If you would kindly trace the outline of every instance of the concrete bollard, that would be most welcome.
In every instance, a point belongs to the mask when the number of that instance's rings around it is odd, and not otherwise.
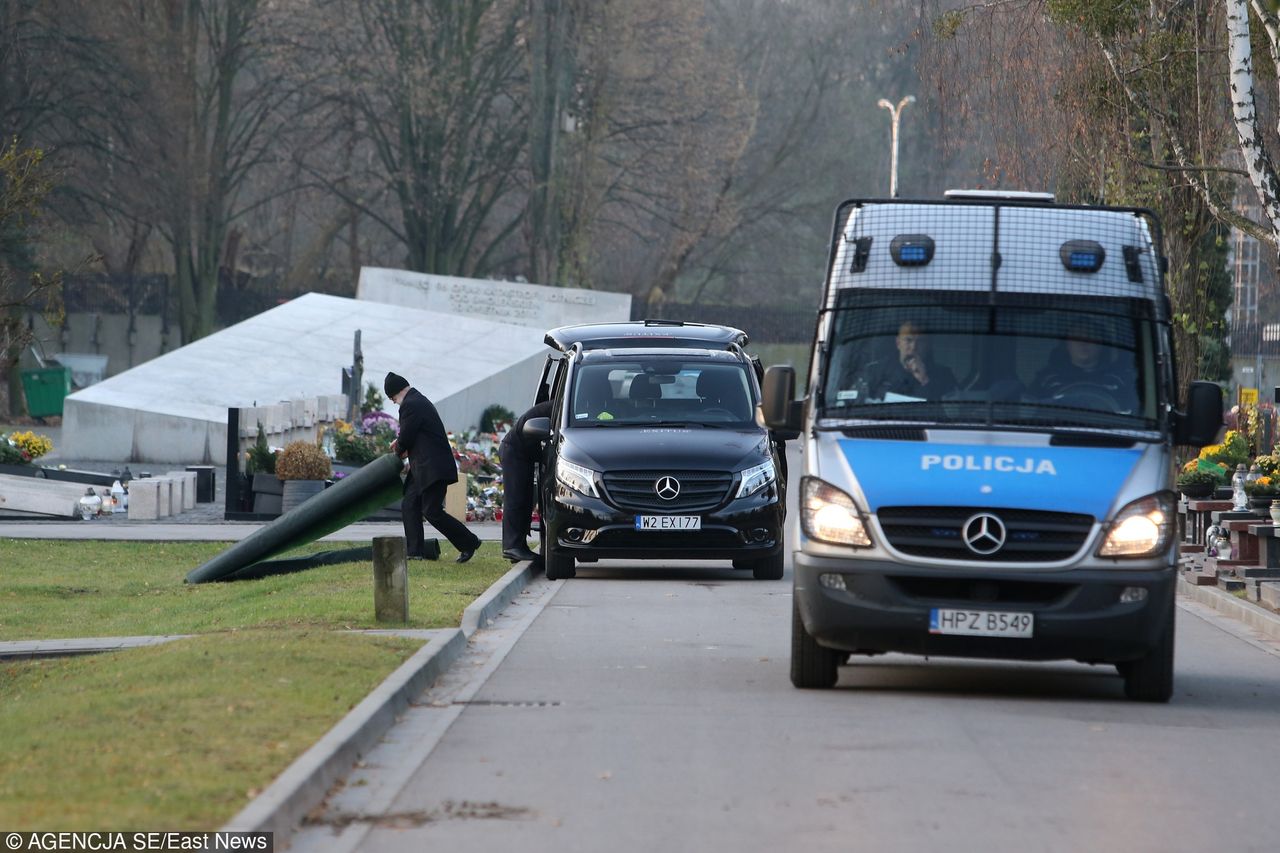
[[[180,511],[184,511],[194,509],[196,504],[196,475],[195,471],[175,470],[166,472],[165,476],[174,481],[175,489],[180,486]]]
[[[130,482],[128,516],[129,520],[154,520],[159,518],[159,482],[154,479],[136,479]]]
[[[379,536],[372,539],[373,561],[375,621],[405,624],[408,619],[407,554],[404,536]]]

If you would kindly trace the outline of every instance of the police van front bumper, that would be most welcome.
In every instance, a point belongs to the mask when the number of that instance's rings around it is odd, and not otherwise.
[[[1140,569],[1104,568],[1055,571],[986,571],[908,566],[887,561],[829,558],[794,552],[795,596],[806,631],[822,646],[855,653],[899,652],[922,655],[1033,660],[1067,659],[1093,663],[1126,661],[1143,657],[1155,646],[1169,617],[1176,576],[1173,566]],[[933,609],[1031,613],[1034,621],[1031,637],[960,636],[930,632]]]

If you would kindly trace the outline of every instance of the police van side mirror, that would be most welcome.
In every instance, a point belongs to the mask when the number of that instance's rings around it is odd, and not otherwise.
[[[1215,383],[1203,381],[1194,381],[1188,389],[1186,412],[1175,412],[1174,435],[1174,444],[1199,448],[1214,443],[1223,424],[1222,415],[1222,389]]]
[[[529,418],[524,424],[521,431],[522,436],[527,439],[535,441],[545,441],[550,437],[551,429],[551,419],[547,417]]]
[[[762,390],[762,412],[765,423],[770,429],[781,431],[798,431],[802,429],[801,417],[804,401],[795,401],[795,370],[789,366],[771,366],[765,372]]]

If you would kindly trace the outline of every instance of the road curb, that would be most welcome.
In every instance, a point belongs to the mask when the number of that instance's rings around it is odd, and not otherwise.
[[[268,787],[220,829],[224,831],[265,831],[274,833],[275,849],[282,849],[305,815],[320,804],[329,790],[383,735],[409,703],[441,675],[462,654],[471,635],[486,624],[526,587],[532,575],[530,563],[517,564],[464,610],[461,628],[443,631],[398,668],[310,748],[285,769]]]
[[[1209,607],[1228,617],[1232,618],[1243,623],[1271,639],[1280,640],[1280,616],[1248,601],[1242,600],[1231,594],[1213,586],[1195,586],[1182,577],[1178,577],[1178,591],[1192,600]]]

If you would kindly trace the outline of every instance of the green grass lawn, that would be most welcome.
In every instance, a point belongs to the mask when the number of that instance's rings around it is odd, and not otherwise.
[[[0,539],[0,640],[200,633],[255,627],[374,628],[371,563],[348,563],[254,581],[185,585],[186,573],[227,547],[227,543],[99,542]],[[501,557],[497,543],[485,543],[468,564],[452,563],[455,552],[446,546],[441,561],[411,561],[408,628],[457,627],[464,608],[510,568]],[[308,550],[330,549],[338,546],[326,544]]]
[[[381,627],[373,621],[371,564],[343,564],[262,580],[187,586],[184,575],[226,544],[0,540],[0,640],[184,633],[201,635],[159,646],[83,657],[0,663],[0,825],[13,829],[214,829],[226,822],[420,646],[420,641],[347,633],[336,629]],[[447,547],[441,561],[410,563],[410,628],[457,627],[463,609],[509,569],[495,543],[487,543],[469,563],[458,566]]]
[[[159,646],[85,657],[0,664],[0,825],[13,830],[121,830],[216,829],[244,806],[422,644],[414,641],[311,629],[241,631],[197,637]]]

